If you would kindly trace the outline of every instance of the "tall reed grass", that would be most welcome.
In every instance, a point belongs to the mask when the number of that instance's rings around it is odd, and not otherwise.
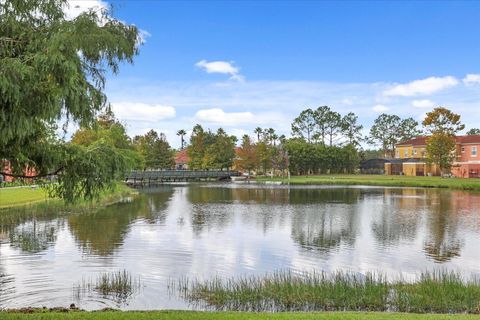
[[[290,271],[280,271],[260,277],[258,276],[224,279],[218,277],[205,281],[184,278],[170,285],[183,298],[192,304],[206,308],[221,311],[386,311],[425,313],[480,313],[480,283],[476,280],[465,280],[458,273],[440,271],[421,274],[416,281],[411,282],[400,280],[389,282],[386,276],[376,273],[359,274],[346,272],[326,273],[294,273]]]
[[[92,280],[93,279],[88,280],[82,279],[82,282],[78,285],[74,287],[74,295],[76,298],[80,298],[86,294],[94,292],[104,297],[112,297],[118,300],[124,300],[141,289],[141,282],[139,278],[135,279],[132,276],[129,272],[125,270],[110,272],[100,274],[96,279]]]

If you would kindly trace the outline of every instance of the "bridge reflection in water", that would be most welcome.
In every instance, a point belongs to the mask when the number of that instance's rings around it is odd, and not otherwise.
[[[152,170],[150,171],[133,171],[128,175],[125,178],[126,183],[132,185],[146,185],[159,184],[164,182],[191,181],[220,180],[227,180],[234,176],[238,176],[242,175],[238,171],[220,170]]]

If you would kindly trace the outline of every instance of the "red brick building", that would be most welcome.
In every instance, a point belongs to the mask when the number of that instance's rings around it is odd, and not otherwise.
[[[437,175],[439,171],[435,166],[428,166],[425,161],[426,155],[426,148],[428,141],[428,137],[420,137],[405,141],[396,145],[395,150],[395,159],[407,160],[402,162],[400,171],[407,175],[417,176],[430,174]],[[456,156],[451,171],[454,176],[461,178],[480,178],[480,135],[456,136]],[[386,170],[387,174],[393,174],[388,169],[386,165]]]
[[[465,136],[457,136],[457,148],[456,152],[457,156],[456,160],[452,167],[452,174],[457,177],[466,178],[480,178],[480,157],[479,153],[480,149],[480,135],[469,135]]]
[[[9,162],[4,160],[0,160],[0,171],[8,174],[12,174],[12,170],[11,166]],[[23,175],[32,177],[36,175],[36,170],[33,168],[26,167],[23,172]],[[11,182],[15,181],[15,178],[11,176],[7,175],[3,175],[3,181],[6,182]]]

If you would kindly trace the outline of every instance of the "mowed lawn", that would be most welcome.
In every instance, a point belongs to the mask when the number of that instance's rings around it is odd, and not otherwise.
[[[443,188],[447,188],[469,190],[480,190],[480,179],[476,178],[467,179],[434,177],[418,177],[400,176],[378,175],[338,175],[332,174],[330,175],[293,176],[289,179],[283,178],[270,178],[266,177],[257,179],[260,181],[281,181],[285,183],[304,185],[362,185],[385,186],[414,187]]]
[[[34,188],[30,187],[23,187],[19,188],[15,187],[13,188],[0,188],[0,208],[2,208],[20,205],[42,201],[49,199],[44,189],[38,187]]]
[[[28,320],[32,319],[39,320],[55,320],[59,319],[74,320],[211,320],[306,320],[359,320],[363,319],[368,320],[403,320],[407,319],[418,320],[445,320],[449,319],[460,320],[469,320],[480,319],[479,315],[444,315],[422,314],[382,313],[346,313],[342,312],[326,313],[257,313],[209,312],[161,311],[155,312],[80,312],[58,313],[49,312],[43,313],[33,313],[29,314],[21,313],[0,313],[0,319],[5,320]]]

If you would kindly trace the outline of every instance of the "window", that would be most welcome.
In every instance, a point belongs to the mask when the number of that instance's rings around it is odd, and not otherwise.
[[[471,153],[472,157],[476,157],[477,155],[477,148],[478,147],[474,146],[471,148]]]
[[[465,153],[465,147],[461,147],[461,152],[464,153]]]
[[[400,154],[398,149],[397,151],[396,149],[396,158],[399,158],[400,157],[399,153]]]
[[[417,155],[417,150],[415,149],[413,149],[413,155]]]
[[[408,149],[405,149],[404,153],[405,157],[408,157]]]

